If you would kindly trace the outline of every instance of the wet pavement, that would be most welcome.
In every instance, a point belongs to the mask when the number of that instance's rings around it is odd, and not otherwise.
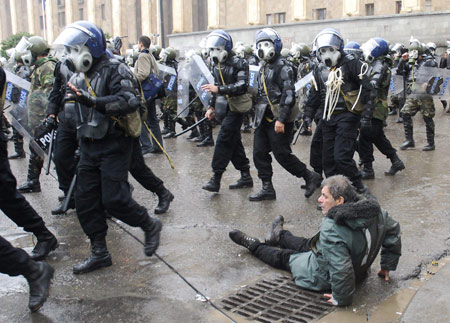
[[[26,194],[27,199],[43,217],[60,242],[60,246],[47,260],[56,270],[50,297],[39,313],[30,314],[27,307],[28,289],[25,279],[0,275],[0,322],[231,322],[228,318],[203,300],[191,286],[210,299],[215,304],[244,285],[281,273],[262,263],[228,238],[228,232],[234,228],[264,239],[268,226],[276,216],[282,214],[286,220],[285,228],[297,235],[310,237],[318,230],[322,215],[316,209],[319,190],[309,199],[303,198],[304,191],[299,188],[304,181],[293,177],[274,161],[274,184],[277,194],[277,201],[249,202],[248,195],[261,187],[252,161],[251,172],[256,184],[253,189],[229,190],[227,186],[239,178],[239,172],[230,165],[223,177],[221,190],[217,195],[200,189],[211,177],[210,164],[214,147],[200,148],[185,140],[186,135],[175,139],[166,140],[165,145],[175,164],[173,171],[163,155],[146,155],[145,160],[155,173],[163,179],[175,197],[168,213],[158,216],[164,224],[158,255],[171,266],[174,270],[156,257],[145,257],[141,244],[113,222],[109,222],[107,241],[113,260],[113,266],[83,275],[73,275],[71,266],[87,257],[90,245],[80,227],[74,211],[62,216],[52,216],[50,210],[56,205],[58,194],[57,181],[51,176],[41,175],[42,193]],[[340,311],[355,313],[368,318],[377,311],[377,307],[398,291],[407,288],[422,266],[445,253],[450,244],[450,203],[448,199],[450,184],[450,132],[450,115],[442,111],[441,104],[437,102],[436,131],[436,151],[426,152],[420,150],[426,143],[424,122],[419,114],[414,119],[414,136],[417,149],[398,151],[407,168],[392,178],[382,174],[390,168],[390,161],[376,151],[374,167],[376,179],[365,182],[386,210],[401,224],[403,248],[398,270],[391,274],[391,281],[386,283],[376,277],[379,259],[375,261],[368,279],[357,289],[353,305]],[[34,242],[30,235],[18,228],[3,214],[0,218],[0,234],[16,245],[30,251]],[[152,212],[158,199],[130,178],[135,189],[133,197]],[[402,126],[395,123],[396,117],[389,117],[386,133],[395,147],[399,147],[404,138]],[[292,150],[303,161],[308,161],[310,137],[301,137]],[[27,160],[10,161],[19,184],[26,180]],[[247,156],[252,160],[252,134],[243,134]],[[124,225],[134,235],[142,241],[143,231]]]

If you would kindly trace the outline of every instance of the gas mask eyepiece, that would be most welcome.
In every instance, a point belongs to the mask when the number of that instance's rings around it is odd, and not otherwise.
[[[225,50],[223,46],[220,47],[210,48],[209,55],[212,60],[216,65],[220,63],[222,63],[227,60],[228,56],[228,52]]]
[[[332,67],[337,65],[339,58],[340,60],[341,55],[340,51],[333,47],[323,47],[319,49],[320,57],[321,61],[328,67]]]
[[[265,61],[268,61],[272,59],[275,55],[275,50],[274,43],[270,41],[264,40],[266,41],[261,41],[257,43],[257,54],[259,58]]]
[[[66,50],[68,57],[72,62],[74,66],[76,72],[86,73],[91,67],[93,63],[93,58],[91,52],[90,54],[89,48],[85,45],[81,47],[79,46],[72,47],[66,46]]]

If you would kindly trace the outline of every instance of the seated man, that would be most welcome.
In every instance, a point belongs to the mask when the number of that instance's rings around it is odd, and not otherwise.
[[[318,200],[321,205],[324,216],[321,227],[320,232],[310,239],[295,237],[289,231],[283,230],[284,217],[278,216],[275,220],[264,244],[238,230],[230,231],[229,236],[234,242],[249,249],[258,258],[276,268],[287,270],[291,272],[297,285],[303,288],[316,291],[324,291],[331,290],[333,294],[324,294],[333,305],[344,306],[351,304],[356,283],[360,282],[367,276],[367,272],[381,248],[381,268],[378,272],[379,276],[389,281],[389,272],[396,269],[401,252],[400,224],[392,219],[385,210],[381,209],[377,201],[372,197],[357,195],[355,189],[347,178],[341,175],[335,175],[323,180],[321,195]]]

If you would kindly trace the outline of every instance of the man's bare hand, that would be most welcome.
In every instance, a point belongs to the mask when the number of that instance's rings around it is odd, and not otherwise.
[[[328,299],[327,302],[328,303],[333,304],[333,298],[332,294],[323,294],[324,297]]]
[[[405,52],[401,57],[403,61],[407,61],[409,57],[409,53],[407,52]]]
[[[208,92],[214,93],[218,93],[218,86],[211,84],[206,84],[202,86],[201,85],[201,90],[204,90]]]
[[[389,271],[388,270],[384,270],[380,269],[377,274],[380,278],[384,278],[385,281],[389,281],[390,279],[389,275]]]
[[[212,120],[214,118],[215,114],[214,109],[212,108],[210,108],[206,111],[205,116],[206,118],[207,116],[208,120]]]
[[[275,123],[275,132],[278,134],[284,133],[285,131],[285,127],[284,123],[281,122],[277,120]]]

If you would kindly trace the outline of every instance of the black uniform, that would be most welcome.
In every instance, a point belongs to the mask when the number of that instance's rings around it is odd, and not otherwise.
[[[272,159],[269,153],[272,152],[276,160],[289,172],[293,175],[300,178],[304,178],[307,183],[314,180],[316,186],[312,189],[308,188],[305,196],[309,197],[315,190],[319,176],[307,170],[306,165],[299,160],[292,152],[290,144],[293,136],[294,121],[298,113],[298,109],[295,105],[295,89],[294,84],[296,77],[296,72],[292,66],[284,59],[279,55],[277,55],[261,67],[258,88],[258,94],[255,107],[255,127],[253,150],[253,157],[255,165],[258,170],[258,177],[263,181],[263,191],[254,195],[250,196],[250,200],[255,201],[270,198],[275,198],[275,192],[271,186],[271,181],[273,173],[271,164]],[[283,123],[285,128],[283,133],[275,133],[275,127],[276,121]],[[267,194],[267,187],[273,194]]]
[[[361,181],[361,175],[353,159],[353,156],[356,149],[356,142],[361,114],[348,108],[342,93],[346,94],[350,92],[354,93],[358,91],[362,84],[360,99],[363,104],[368,98],[368,91],[363,81],[359,77],[361,70],[362,62],[349,55],[345,55],[340,58],[336,67],[341,69],[343,80],[338,100],[334,112],[328,120],[322,116],[322,131],[323,145],[322,158],[323,170],[326,177],[341,174],[347,176],[352,182],[355,187],[361,192],[367,190]],[[328,78],[328,69],[324,68],[323,64],[319,64],[314,70],[314,76],[318,87],[317,91],[313,86],[310,90],[306,104],[305,115],[312,120],[318,110],[320,110],[324,108],[327,88],[325,84]]]
[[[151,256],[159,243],[159,233],[161,229],[161,223],[157,220],[150,218],[145,208],[134,201],[131,196],[129,184],[127,180],[135,138],[125,136],[124,132],[112,119],[135,111],[140,107],[139,87],[136,79],[126,65],[108,57],[104,53],[95,63],[86,74],[75,74],[71,77],[70,82],[83,91],[85,96],[75,98],[83,103],[76,103],[77,111],[77,136],[80,141],[80,161],[77,169],[76,206],[78,218],[84,231],[91,241],[91,256],[84,262],[74,267],[74,273],[83,273],[102,267],[111,265],[111,259],[106,247],[105,237],[107,232],[106,211],[112,216],[132,226],[141,227],[146,234],[146,255]],[[89,93],[91,98],[95,95],[96,99],[94,108],[91,101],[82,99],[89,97]],[[92,93],[88,91],[88,81],[92,87]],[[70,93],[73,98],[75,93]]]
[[[221,127],[217,136],[215,148],[211,166],[215,175],[214,179],[220,178],[230,161],[237,170],[249,174],[250,165],[242,143],[240,130],[243,119],[243,114],[230,111],[227,103],[219,106],[219,100],[226,103],[225,94],[231,97],[242,95],[247,92],[248,80],[248,65],[245,59],[233,55],[221,64],[213,65],[212,71],[215,81],[215,85],[219,86],[219,94],[213,94],[209,103],[209,107],[215,107],[216,117],[220,114],[224,114],[223,120],[221,120]],[[220,67],[222,76],[218,73]],[[208,183],[204,188],[208,190]]]

